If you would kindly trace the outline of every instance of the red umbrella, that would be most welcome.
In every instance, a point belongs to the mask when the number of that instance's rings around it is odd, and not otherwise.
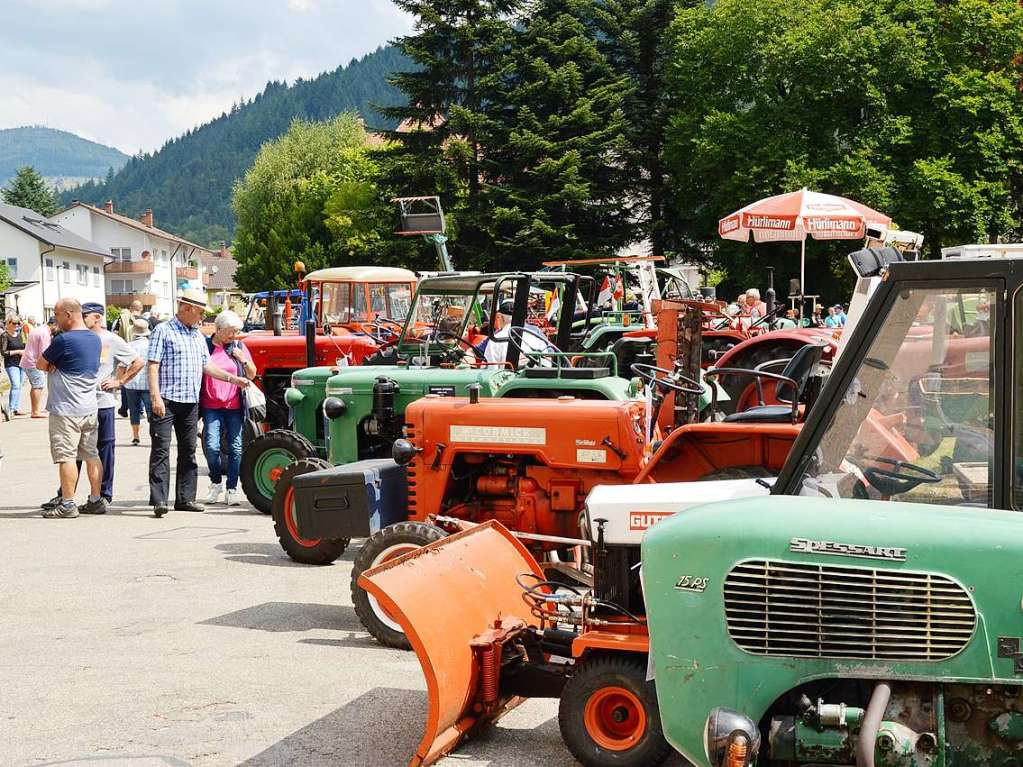
[[[768,197],[747,206],[719,221],[719,234],[722,238],[747,242],[751,234],[756,242],[801,241],[800,287],[805,295],[805,243],[807,235],[819,240],[830,239],[857,239],[865,237],[866,224],[891,225],[889,217],[855,201],[832,195],[811,191],[804,188],[800,191]]]

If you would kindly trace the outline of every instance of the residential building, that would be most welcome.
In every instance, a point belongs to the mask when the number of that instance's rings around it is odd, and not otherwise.
[[[104,248],[26,208],[0,204],[0,258],[8,267],[13,283],[2,295],[5,312],[35,317],[39,323],[49,316],[60,298],[72,297],[82,302],[103,302],[105,297],[104,264],[114,259]]]
[[[155,310],[166,316],[173,313],[177,292],[186,287],[203,288],[206,280],[201,264],[202,259],[211,255],[208,249],[155,227],[152,209],[147,209],[138,220],[115,212],[113,201],[109,201],[101,208],[74,200],[70,206],[50,219],[105,249],[115,258],[107,266],[105,275],[106,301],[108,305],[127,307],[137,298],[147,310]]]
[[[238,265],[228,248],[223,245],[218,249],[212,252],[210,256],[205,256],[200,259],[205,275],[209,276],[205,286],[208,304],[214,308],[221,306],[229,308],[244,303],[244,293],[235,285],[235,275]]]

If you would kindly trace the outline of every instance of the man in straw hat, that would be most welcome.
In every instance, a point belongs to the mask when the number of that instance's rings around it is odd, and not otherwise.
[[[202,512],[205,507],[195,502],[198,469],[195,457],[201,383],[204,372],[216,379],[247,388],[249,381],[212,365],[206,340],[198,329],[206,308],[206,294],[194,288],[179,292],[176,316],[152,329],[148,352],[148,381],[152,405],[150,471],[150,502],[158,519],[168,512],[170,443],[172,428],[176,437],[178,448],[174,510]]]

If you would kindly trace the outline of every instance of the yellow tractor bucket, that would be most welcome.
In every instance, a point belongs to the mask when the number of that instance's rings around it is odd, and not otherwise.
[[[493,720],[522,701],[517,698],[500,699],[497,690],[498,665],[502,641],[527,625],[536,626],[540,621],[531,615],[516,577],[527,572],[542,580],[543,571],[521,542],[499,523],[488,522],[443,539],[364,572],[358,581],[402,627],[419,659],[427,683],[428,709],[425,733],[409,764],[413,767],[432,764],[454,748],[476,726]]]

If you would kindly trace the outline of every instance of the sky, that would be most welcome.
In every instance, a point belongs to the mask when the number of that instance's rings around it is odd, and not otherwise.
[[[345,64],[411,29],[412,21],[388,0],[36,0],[3,0],[0,32],[0,128],[40,125],[66,130],[130,154],[158,149],[165,141],[226,111],[236,102],[260,92],[267,81],[310,77]]]

